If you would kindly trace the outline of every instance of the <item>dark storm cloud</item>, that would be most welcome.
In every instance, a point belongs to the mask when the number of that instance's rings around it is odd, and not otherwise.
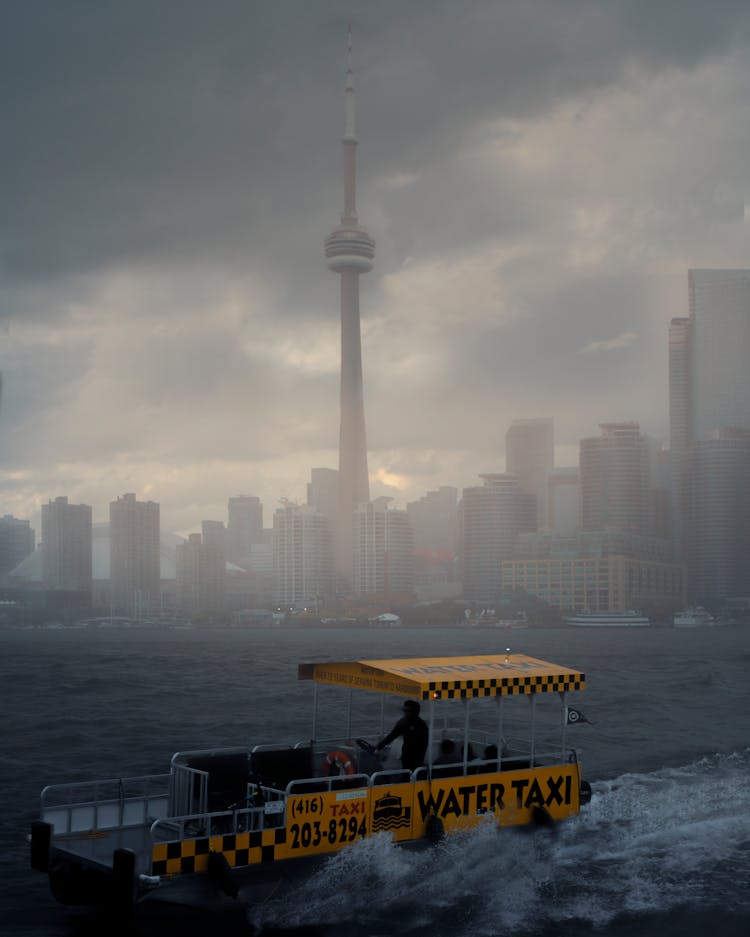
[[[685,310],[685,267],[747,265],[747,237],[740,222],[748,189],[748,17],[747,2],[553,0],[369,2],[207,2],[203,0],[14,2],[0,8],[0,105],[4,117],[0,169],[0,368],[4,376],[3,431],[5,511],[28,513],[57,493],[102,505],[127,489],[162,500],[166,525],[196,505],[220,517],[228,494],[253,490],[271,502],[281,494],[299,498],[311,465],[336,465],[339,346],[336,279],[324,269],[323,244],[341,209],[341,151],[346,24],[352,21],[360,146],[358,186],[360,217],[377,241],[375,269],[361,281],[367,426],[373,476],[418,498],[427,485],[474,483],[478,471],[502,469],[504,432],[513,417],[554,416],[558,441],[571,449],[602,420],[628,417],[665,436],[666,321]]]
[[[469,3],[457,11],[454,3],[375,4],[215,2],[10,3],[4,6],[1,54],[0,104],[4,118],[0,260],[4,277],[28,280],[130,264],[189,263],[191,258],[226,267],[289,266],[291,256],[301,278],[319,262],[311,236],[323,237],[339,201],[336,146],[341,114],[332,92],[341,84],[343,33],[347,18],[354,20],[361,109],[366,115],[366,163],[370,180],[397,168],[425,170],[490,115],[527,116],[582,88],[606,85],[630,62],[649,68],[692,62],[725,46],[747,30],[746,4],[634,3]],[[395,218],[401,242],[428,228],[415,205]],[[470,209],[477,196],[459,189],[451,200]],[[483,231],[492,230],[493,212],[477,222]],[[423,209],[436,202],[428,186]]]

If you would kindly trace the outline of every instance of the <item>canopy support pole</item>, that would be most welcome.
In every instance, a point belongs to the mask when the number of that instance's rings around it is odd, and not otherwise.
[[[536,694],[532,693],[530,698],[531,708],[531,738],[530,761],[530,767],[533,767],[535,754],[535,738]]]
[[[462,700],[465,708],[464,715],[464,733],[463,756],[463,772],[466,776],[467,771],[469,740],[470,718],[470,697],[467,697]]]
[[[503,750],[504,745],[503,732],[503,707],[504,697],[500,694],[496,695],[497,717],[497,737],[496,741],[498,758],[498,771],[501,767]]]
[[[428,724],[429,730],[427,750],[427,764],[429,769],[431,769],[433,764],[433,756],[434,706],[431,698],[428,702]]]
[[[315,742],[317,735],[317,722],[318,700],[318,687],[317,683],[313,683],[313,709],[312,732],[312,741]]]

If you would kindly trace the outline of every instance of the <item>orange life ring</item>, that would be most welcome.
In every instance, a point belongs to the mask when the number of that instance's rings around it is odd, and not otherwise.
[[[323,772],[324,776],[328,777],[334,767],[348,775],[352,775],[356,773],[356,765],[349,755],[341,751],[330,751],[327,755],[323,763]]]

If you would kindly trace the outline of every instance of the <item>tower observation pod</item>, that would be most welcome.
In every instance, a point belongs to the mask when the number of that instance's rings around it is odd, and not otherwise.
[[[334,555],[337,580],[340,588],[346,588],[352,580],[353,513],[358,503],[370,501],[364,408],[359,301],[359,275],[372,269],[376,243],[359,223],[356,207],[356,159],[357,145],[351,35],[350,29],[348,39],[345,97],[345,126],[342,140],[344,171],[344,208],[340,222],[325,240],[325,254],[329,269],[340,275],[341,316],[340,436],[339,441],[339,493]]]

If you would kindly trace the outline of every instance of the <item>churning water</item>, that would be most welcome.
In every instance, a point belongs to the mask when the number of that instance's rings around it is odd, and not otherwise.
[[[593,934],[605,937],[719,937],[750,937],[750,629],[735,627],[680,631],[661,629],[482,631],[447,630],[361,631],[82,632],[0,632],[0,680],[4,702],[2,771],[4,799],[0,822],[0,933],[9,937],[93,937],[110,927],[89,914],[56,906],[42,877],[28,869],[26,834],[44,784],[167,771],[172,751],[309,737],[309,685],[296,682],[296,665],[300,660],[503,652],[505,647],[586,671],[588,688],[576,702],[593,722],[569,729],[568,742],[581,748],[585,775],[592,783],[593,799],[580,816],[550,831],[497,830],[492,823],[446,839],[435,849],[416,852],[398,849],[385,833],[337,854],[295,892],[275,898],[230,921],[193,921],[197,933],[242,933],[441,937],[570,937]],[[166,919],[149,926],[148,935],[188,934],[187,925]]]

